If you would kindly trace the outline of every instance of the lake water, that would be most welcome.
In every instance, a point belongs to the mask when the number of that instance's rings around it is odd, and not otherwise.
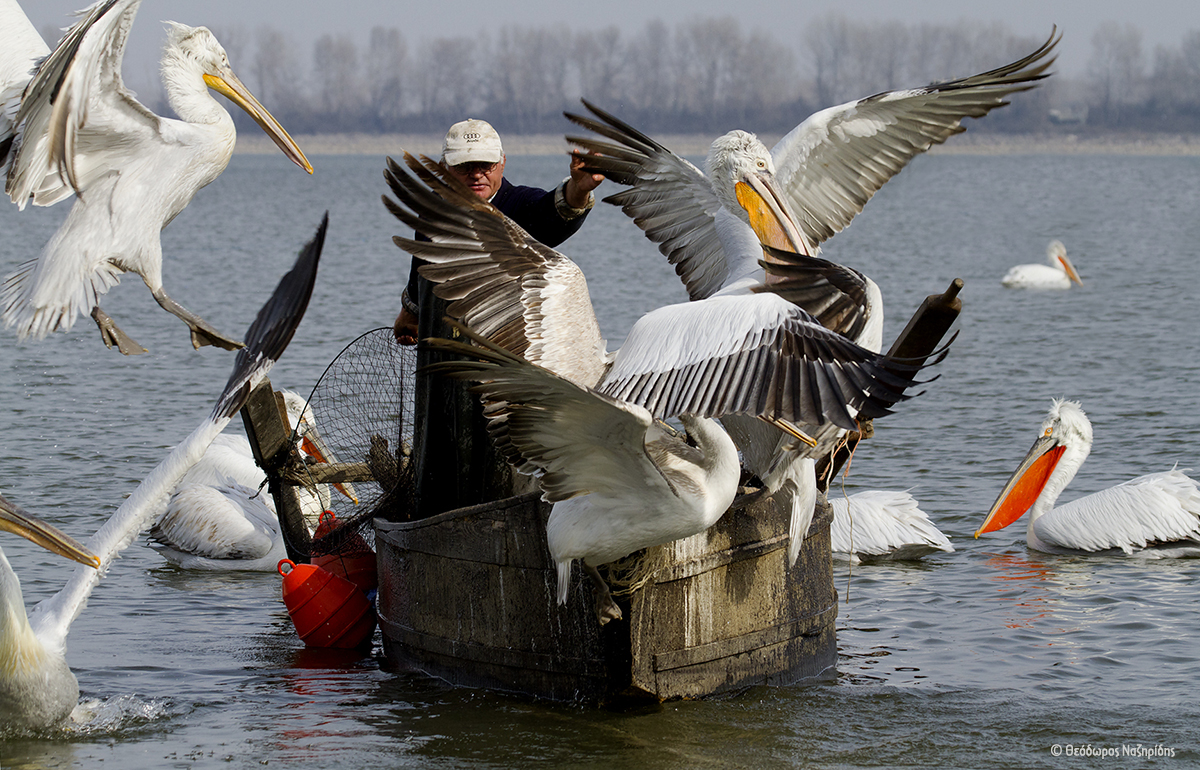
[[[1095,425],[1095,448],[1064,500],[1173,465],[1199,467],[1200,323],[1200,159],[1172,156],[923,156],[885,188],[824,254],[870,274],[885,292],[888,345],[924,297],[964,278],[960,336],[926,392],[876,424],[876,437],[859,448],[844,489],[909,488],[958,550],[917,564],[834,566],[840,598],[838,674],[829,682],[746,692],[628,712],[539,703],[448,687],[436,680],[389,670],[378,647],[367,657],[306,651],[294,634],[275,574],[206,574],[177,570],[139,541],[115,564],[70,632],[68,657],[94,718],[90,724],[44,735],[0,735],[0,767],[238,768],[277,765],[300,768],[711,767],[1186,767],[1200,758],[1198,562],[1040,555],[1025,548],[1023,522],[975,541],[970,535],[1032,440],[1052,397],[1079,399]],[[103,348],[89,319],[41,342],[17,345],[11,331],[0,331],[0,492],[82,539],[95,530],[166,452],[206,416],[233,363],[228,351],[191,350],[184,325],[160,310],[136,276],[128,275],[103,306],[150,354],[127,359]],[[179,302],[238,337],[328,208],[331,224],[316,290],[300,330],[271,377],[276,386],[307,392],[337,353],[360,333],[392,322],[409,260],[389,240],[400,230],[384,209],[381,157],[316,156],[313,178],[276,155],[240,157],[163,232],[166,287]],[[685,294],[666,262],[619,210],[599,204],[582,232],[563,247],[587,272],[604,331],[615,346],[641,312]],[[1048,240],[1063,240],[1085,283],[1060,294],[1003,290],[998,281],[1012,264],[1042,261]],[[0,207],[0,267],[5,274],[41,248],[66,213],[63,207],[22,212]],[[2,544],[32,604],[61,588],[66,564],[23,540],[5,536]],[[511,157],[507,175],[518,182],[552,186],[566,173],[566,157]],[[1175,757],[1129,756],[1140,749],[1170,748]]]

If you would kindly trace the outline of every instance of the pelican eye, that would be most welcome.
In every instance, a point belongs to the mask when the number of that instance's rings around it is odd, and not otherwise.
[[[765,160],[760,158],[756,162],[756,166],[760,169],[764,169],[768,166]]]
[[[1047,427],[1044,432],[1044,436],[1048,437],[1052,435],[1053,431],[1053,427]]]

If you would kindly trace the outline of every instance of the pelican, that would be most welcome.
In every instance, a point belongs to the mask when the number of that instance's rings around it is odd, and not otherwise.
[[[1046,42],[1027,57],[986,73],[914,89],[885,92],[820,111],[803,121],[769,150],[752,134],[737,129],[713,141],[706,164],[708,175],[659,143],[587,101],[582,102],[596,119],[564,112],[568,119],[612,141],[569,135],[566,140],[589,151],[588,164],[615,181],[632,187],[607,197],[605,201],[620,206],[673,263],[693,299],[708,297],[757,268],[759,239],[752,233],[746,215],[734,203],[744,192],[733,187],[739,182],[756,187],[749,179],[737,179],[724,172],[731,156],[739,150],[753,155],[760,171],[770,171],[775,183],[769,194],[795,214],[799,234],[785,227],[768,244],[813,256],[821,243],[847,226],[877,190],[918,154],[962,131],[964,117],[982,117],[1015,93],[1028,90],[1045,77],[1054,58],[1047,59],[1060,38],[1053,30]]]
[[[894,490],[868,490],[850,496],[830,495],[828,500],[833,509],[833,519],[830,530],[832,552],[855,563],[867,560],[916,560],[935,551],[954,552],[948,539],[929,519],[910,492]]]
[[[16,115],[22,92],[27,85],[38,62],[49,53],[49,49],[15,0],[0,0],[0,28],[3,32],[3,43],[0,47],[0,172],[5,171],[14,132]]]
[[[183,568],[216,571],[275,571],[280,560],[288,556],[273,498],[262,490],[267,478],[255,461],[248,441],[242,436],[223,434],[214,440],[201,459],[185,474],[171,496],[164,514],[150,529],[150,546],[171,562]],[[333,455],[325,447],[317,431],[312,409],[301,395],[289,390],[281,390],[289,424],[293,429],[296,449],[304,458],[321,463],[330,462]],[[330,505],[330,492],[326,484],[296,488],[300,510],[310,532],[314,531],[321,515]],[[357,503],[352,485],[338,482],[333,487]]]
[[[5,721],[0,727],[17,726],[29,729],[51,728],[67,719],[79,698],[78,683],[65,662],[66,638],[71,624],[82,611],[96,585],[123,550],[150,525],[166,497],[245,402],[286,347],[302,317],[311,293],[326,227],[324,220],[312,241],[302,250],[292,270],[285,275],[246,333],[245,347],[238,353],[232,374],[209,416],[156,466],[104,525],[87,541],[86,548],[93,556],[71,574],[62,590],[39,603],[27,616],[16,578],[5,559],[0,561],[0,665],[0,713]],[[13,517],[10,503],[7,517]]]
[[[447,311],[485,338],[584,387],[644,407],[659,419],[684,414],[706,418],[739,413],[769,422],[799,442],[807,439],[793,424],[856,426],[850,410],[869,416],[882,415],[902,397],[918,367],[867,351],[819,323],[814,317],[773,290],[752,291],[744,285],[701,301],[673,304],[651,311],[636,322],[619,350],[610,354],[601,335],[582,272],[568,257],[541,244],[430,161],[405,155],[411,174],[389,159],[385,179],[403,206],[385,196],[384,203],[395,216],[432,240],[393,239],[398,246],[431,262],[421,268],[422,275],[436,284],[435,292],[452,302]],[[792,514],[790,557],[794,560],[811,519],[815,493],[796,496]],[[784,475],[801,483],[812,477],[811,466]],[[784,292],[790,284],[785,280],[775,285]]]
[[[500,451],[521,471],[537,476],[545,501],[554,503],[547,525],[547,543],[557,569],[559,605],[567,602],[572,562],[577,559],[595,584],[597,614],[601,624],[622,617],[596,567],[645,548],[696,534],[715,524],[735,498],[740,472],[737,449],[725,431],[712,419],[685,414],[678,415],[688,434],[684,438],[657,421],[647,409],[584,387],[513,354],[455,322],[454,327],[477,346],[436,338],[424,341],[433,350],[464,356],[466,360],[437,362],[426,367],[429,372],[479,382],[473,389],[484,396],[490,432]]]
[[[247,111],[291,160],[311,174],[313,168],[295,142],[234,74],[224,50],[208,29],[168,22],[168,38],[161,64],[168,101],[182,121],[160,117],[141,105],[125,87],[120,73],[124,46],[141,0],[103,0],[87,8],[51,54],[41,62],[19,99],[5,191],[17,205],[49,206],[75,193],[76,198],[64,223],[37,258],[27,261],[5,280],[0,295],[5,326],[15,327],[18,339],[39,339],[56,330],[69,330],[81,312],[91,313],[106,345],[128,355],[146,352],[99,307],[100,298],[129,270],[140,275],[160,306],[184,321],[190,329],[192,344],[235,349],[241,346],[174,301],[163,289],[160,231],[186,207],[198,190],[213,181],[228,165],[236,140],[232,118],[209,92],[210,87]],[[11,0],[5,1],[6,15],[20,13]],[[11,100],[0,112],[14,109]]]
[[[1071,287],[1072,282],[1082,285],[1082,280],[1068,256],[1062,241],[1052,240],[1047,247],[1047,265],[1033,264],[1016,265],[1001,280],[1002,286],[1009,288],[1046,289],[1064,290]]]
[[[1027,542],[1031,549],[1049,553],[1077,553],[1119,549],[1128,555],[1139,551],[1149,556],[1200,556],[1200,485],[1178,469],[1145,475],[1056,507],[1056,500],[1087,458],[1092,444],[1092,427],[1078,402],[1056,399],[1041,427],[1041,433],[992,506],[975,536],[1006,527],[1028,511]]]

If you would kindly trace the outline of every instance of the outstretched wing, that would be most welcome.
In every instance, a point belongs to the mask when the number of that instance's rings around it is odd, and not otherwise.
[[[604,198],[605,202],[620,206],[669,260],[684,283],[692,300],[709,297],[724,285],[732,270],[717,223],[723,209],[708,178],[694,165],[623,121],[583,99],[583,104],[597,119],[564,112],[569,120],[613,141],[569,135],[566,140],[595,154],[586,156],[588,167],[629,188]]]
[[[615,479],[625,486],[645,477],[647,486],[664,483],[660,472],[647,453],[646,444],[661,432],[646,409],[613,399],[583,387],[523,359],[455,324],[475,345],[437,338],[422,342],[433,350],[464,356],[467,360],[443,361],[427,366],[424,371],[479,383],[471,388],[484,398],[489,432],[498,450],[520,471],[537,476],[546,501],[556,502],[587,493],[609,489]]]
[[[965,78],[915,89],[886,92],[817,112],[781,139],[771,151],[777,177],[805,235],[817,245],[842,230],[880,188],[915,156],[965,130],[961,123],[965,117],[978,118],[1003,105],[1011,94],[1031,89],[1044,78],[1055,59],[1049,56],[1062,36],[1054,30],[1044,44],[1028,56],[994,70]]]
[[[0,171],[5,168],[15,128],[15,123],[23,92],[29,83],[38,62],[50,52],[46,44],[15,0],[0,0],[0,33],[4,39],[0,43]]]
[[[432,240],[426,241],[397,237],[392,240],[401,248],[434,264],[419,267],[420,274],[436,284],[435,294],[450,301],[448,312],[482,337],[581,385],[590,386],[598,382],[606,366],[605,348],[582,271],[569,258],[533,239],[525,230],[445,172],[442,167],[425,158],[422,163],[405,152],[405,159],[411,173],[389,158],[385,178],[402,206],[384,195],[384,204],[397,218]]]
[[[84,189],[127,160],[131,148],[157,137],[161,119],[141,105],[124,85],[121,73],[124,47],[141,0],[102,0],[83,12],[83,18],[70,28],[53,52],[40,64],[24,95],[16,120],[17,129],[5,191],[22,209],[30,199],[38,206],[50,205]]]
[[[772,293],[715,297],[663,307],[645,315],[635,324],[599,388],[603,394],[642,405],[660,419],[683,413],[712,417],[738,413],[818,426],[830,421],[848,430],[857,428],[848,406],[864,417],[876,417],[889,413],[888,407],[905,398],[903,391],[914,384],[916,366],[868,351],[826,328],[799,307]]]

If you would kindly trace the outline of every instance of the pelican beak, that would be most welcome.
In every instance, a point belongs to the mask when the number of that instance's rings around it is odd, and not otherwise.
[[[88,550],[85,546],[49,524],[36,520],[25,511],[0,495],[0,529],[19,535],[54,553],[93,568],[100,568],[100,559]]]
[[[1034,503],[1040,495],[1062,455],[1065,448],[1048,435],[1043,435],[1034,444],[1008,481],[989,511],[983,523],[975,533],[976,538],[984,533],[1002,529],[1020,518]]]
[[[277,120],[265,109],[231,70],[227,70],[219,76],[204,73],[203,78],[207,86],[228,98],[249,114],[272,140],[278,145],[287,157],[310,174],[314,173],[313,168],[299,147]]]
[[[1059,254],[1058,259],[1069,279],[1078,285],[1082,285],[1082,280],[1068,256],[1064,254]]]
[[[761,243],[779,249],[811,256],[808,246],[789,210],[777,189],[772,174],[763,173],[747,175],[735,185],[735,192],[738,202],[746,211],[749,216],[751,226]]]
[[[337,458],[328,449],[315,428],[309,424],[301,442],[301,448],[308,456],[321,463],[337,462]],[[349,499],[356,505],[359,503],[355,490],[349,482],[334,482],[333,485],[336,490]]]
[[[811,447],[815,447],[818,443],[815,439],[809,436],[791,422],[780,419],[761,416],[758,418],[772,425],[796,439]]]

